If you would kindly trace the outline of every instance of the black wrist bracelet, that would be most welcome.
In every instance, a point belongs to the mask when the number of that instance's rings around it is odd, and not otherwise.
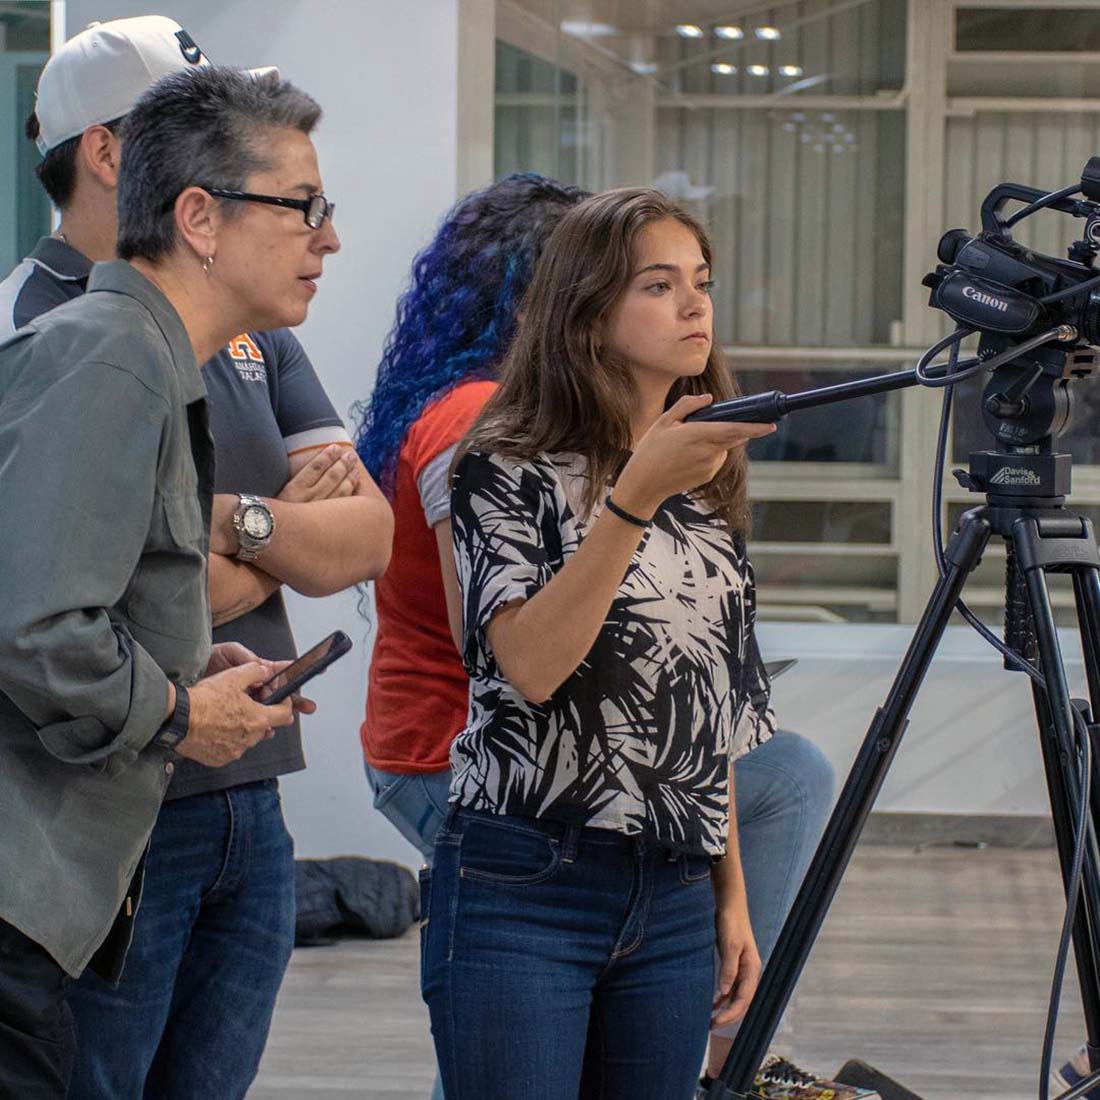
[[[644,529],[650,526],[651,520],[644,520],[623,509],[614,502],[610,494],[606,498],[605,505],[613,514],[622,520],[633,525]]]

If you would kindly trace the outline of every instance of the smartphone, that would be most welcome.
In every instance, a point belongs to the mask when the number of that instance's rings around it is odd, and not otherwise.
[[[282,670],[251,690],[252,697],[264,705],[272,705],[282,701],[299,690],[306,683],[325,669],[352,648],[351,638],[338,629]]]

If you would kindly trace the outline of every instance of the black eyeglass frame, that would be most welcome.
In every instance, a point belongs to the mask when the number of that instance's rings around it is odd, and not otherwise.
[[[322,192],[303,199],[265,195],[205,186],[207,193],[215,197],[238,201],[254,202],[300,210],[303,215],[306,225],[315,230],[319,230],[327,219],[332,219],[336,204],[329,201]]]

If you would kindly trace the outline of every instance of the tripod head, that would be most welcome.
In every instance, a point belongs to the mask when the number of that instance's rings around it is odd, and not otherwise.
[[[971,453],[969,471],[953,470],[958,483],[972,492],[985,494],[990,504],[1023,507],[1060,507],[1071,488],[1071,456],[1054,452],[1054,441],[1071,425],[1074,397],[1070,382],[1090,376],[1100,365],[1100,355],[1095,348],[1077,343],[1072,328],[1064,334],[1062,345],[1042,345],[1026,356],[1006,362],[994,370],[984,389],[981,405],[984,424],[993,437],[996,449]]]

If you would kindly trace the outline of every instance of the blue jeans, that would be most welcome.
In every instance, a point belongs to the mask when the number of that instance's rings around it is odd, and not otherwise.
[[[373,806],[385,815],[407,841],[419,850],[427,863],[431,862],[436,836],[448,813],[451,771],[445,771],[419,774],[400,774],[381,771],[365,763],[367,778],[374,795]]]
[[[134,938],[118,989],[88,971],[71,987],[69,999],[76,1023],[77,1053],[68,1100],[196,1100],[236,1100],[244,1097],[258,1070],[278,990],[292,950],[295,914],[293,845],[283,820],[277,782],[270,780],[165,802],[152,835]]]
[[[754,935],[763,960],[768,958],[804,876],[832,806],[835,784],[833,769],[819,747],[791,731],[779,730],[771,739],[738,760],[734,768],[739,842]],[[374,804],[431,863],[434,839],[448,813],[450,771],[416,775],[399,775],[366,767],[375,798]],[[732,1024],[718,1030],[719,1036],[733,1036],[738,1025]],[[438,1085],[430,1100],[443,1100]]]
[[[422,872],[422,988],[431,1016],[433,1035],[447,1100],[513,1100],[521,1096],[549,1100],[689,1100],[704,1052],[714,977],[714,905],[709,858],[673,855],[642,840],[611,831],[460,810],[438,831],[433,865]]]

